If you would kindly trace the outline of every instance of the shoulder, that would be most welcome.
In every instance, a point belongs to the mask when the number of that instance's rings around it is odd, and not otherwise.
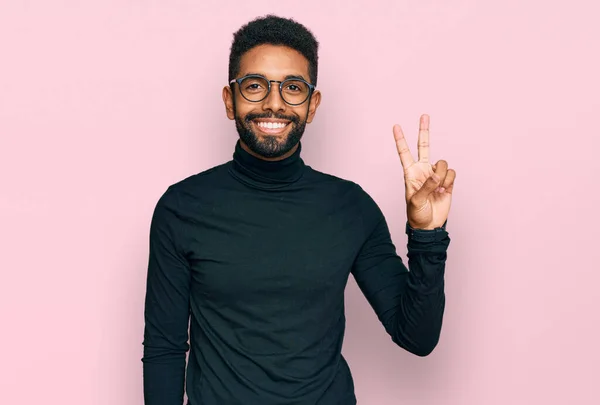
[[[228,176],[227,172],[231,162],[226,162],[186,177],[167,186],[159,197],[155,207],[156,211],[161,212],[170,211],[175,212],[184,210],[191,205],[196,205],[218,188]]]
[[[319,186],[340,198],[343,198],[345,202],[350,202],[360,211],[361,215],[380,217],[382,212],[373,198],[365,188],[356,182],[348,179],[343,178],[330,174],[318,171],[309,167],[309,171],[308,180],[317,186]]]
[[[316,170],[309,166],[307,166],[306,180],[316,186],[323,187],[327,189],[343,192],[360,193],[362,189],[358,184],[350,180]]]
[[[221,183],[226,175],[231,163],[231,162],[224,163],[194,174],[180,180],[168,186],[167,190],[172,194],[176,194],[180,195],[198,192],[199,190],[203,190],[213,185]]]

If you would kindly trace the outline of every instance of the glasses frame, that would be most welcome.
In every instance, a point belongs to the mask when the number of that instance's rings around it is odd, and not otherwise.
[[[298,78],[292,78],[281,81],[275,80],[270,80],[265,77],[261,75],[255,74],[250,74],[240,78],[234,79],[229,82],[229,83],[232,88],[234,83],[238,83],[238,88],[240,88],[240,93],[244,99],[250,102],[260,102],[264,100],[268,97],[270,93],[272,88],[271,83],[279,83],[278,87],[280,96],[283,101],[287,104],[293,106],[298,106],[303,104],[310,99],[316,87],[316,86],[310,83],[305,80]],[[309,87],[309,91],[306,99],[299,103],[294,104],[286,101],[282,93],[283,84],[289,81],[300,81],[304,83]],[[264,79],[268,84],[268,88],[265,95],[262,99],[258,100],[251,100],[246,97],[241,89],[241,82],[248,78],[254,78]]]

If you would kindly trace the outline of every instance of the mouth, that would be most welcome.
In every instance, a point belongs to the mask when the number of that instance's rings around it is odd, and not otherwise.
[[[291,121],[286,120],[268,119],[256,119],[251,121],[253,126],[260,132],[264,134],[271,135],[281,135],[290,127]]]

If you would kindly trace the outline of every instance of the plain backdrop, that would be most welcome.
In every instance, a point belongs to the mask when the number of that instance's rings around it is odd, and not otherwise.
[[[447,305],[440,345],[426,359],[414,356],[393,345],[351,277],[347,290],[347,329],[344,351],[352,370],[360,405],[544,405],[600,403],[599,198],[600,29],[597,20],[600,10],[595,1],[473,0],[314,1],[116,0],[0,0],[0,404],[123,405],[142,404],[142,338],[149,223],[155,202],[171,183],[231,159],[237,134],[233,123],[226,118],[220,91],[227,82],[228,54],[233,32],[249,20],[268,13],[294,18],[312,30],[321,44],[319,82],[324,98],[315,120],[305,132],[303,158],[311,167],[360,183],[380,205],[388,220],[399,254],[406,258],[404,183],[392,133],[393,123],[401,124],[415,153],[419,115],[431,115],[431,159],[446,159],[458,173],[448,227],[452,239],[446,268]]]

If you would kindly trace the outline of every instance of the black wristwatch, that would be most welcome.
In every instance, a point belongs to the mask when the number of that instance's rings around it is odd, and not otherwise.
[[[446,230],[447,221],[440,227],[431,230],[415,229],[410,226],[408,220],[406,223],[406,234],[408,235],[409,239],[420,242],[429,242],[440,241],[447,237],[448,234]]]

